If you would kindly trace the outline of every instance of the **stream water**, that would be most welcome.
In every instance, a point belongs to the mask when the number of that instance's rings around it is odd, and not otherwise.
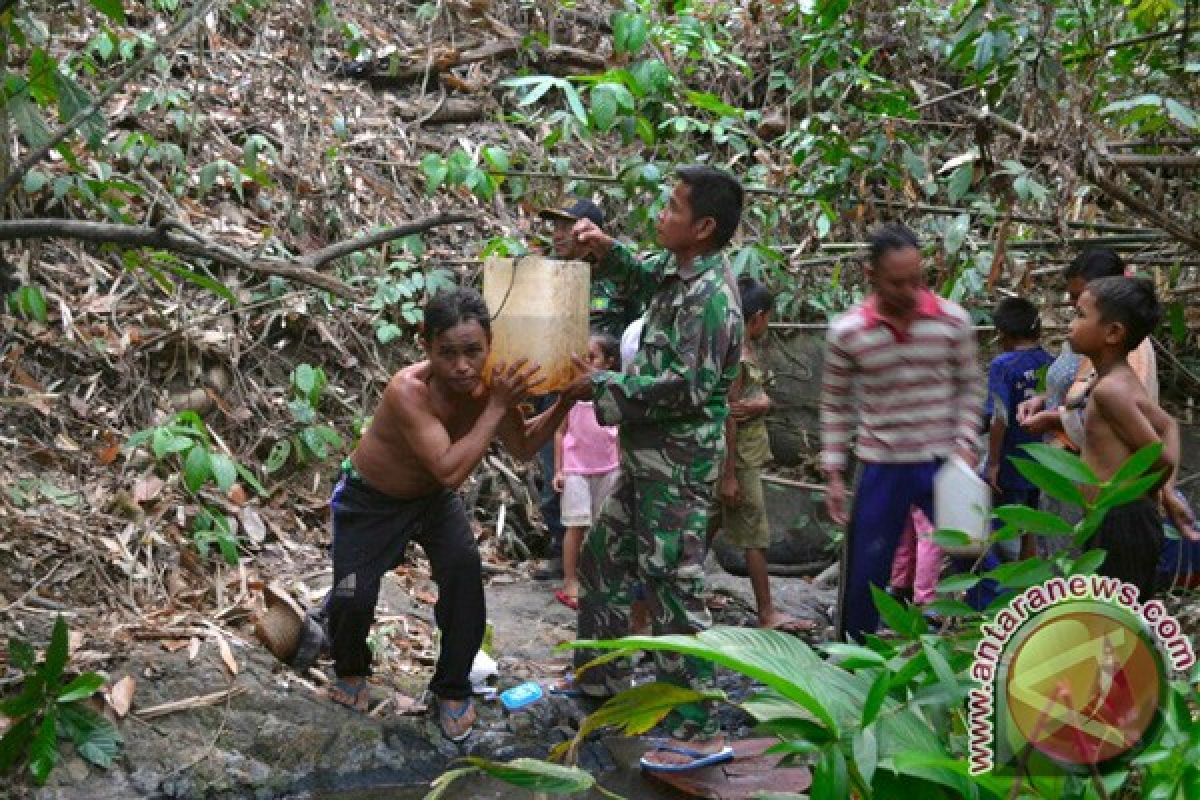
[[[629,800],[679,800],[684,796],[672,791],[653,781],[645,778],[637,770],[616,770],[603,774],[601,781],[605,788]],[[454,800],[531,800],[537,796],[528,791],[508,786],[492,779],[473,777],[457,781],[445,796]],[[382,786],[354,791],[312,795],[312,800],[420,800],[430,791],[428,786]],[[602,800],[603,796],[595,791],[584,795],[575,796],[583,800]]]

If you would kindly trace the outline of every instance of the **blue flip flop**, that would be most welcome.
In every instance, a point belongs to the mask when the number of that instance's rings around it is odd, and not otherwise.
[[[662,764],[649,761],[643,756],[640,760],[641,768],[648,771],[676,773],[689,771],[730,761],[734,758],[734,749],[728,745],[716,752],[709,753],[682,746],[663,743],[652,748],[651,752],[669,752],[689,757],[693,760],[685,764]]]

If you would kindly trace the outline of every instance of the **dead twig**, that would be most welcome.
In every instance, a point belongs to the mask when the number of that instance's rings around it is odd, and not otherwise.
[[[133,716],[146,720],[177,712],[213,706],[249,691],[246,686],[233,686],[228,689],[204,695],[195,696],[179,700],[171,701],[133,712]]]

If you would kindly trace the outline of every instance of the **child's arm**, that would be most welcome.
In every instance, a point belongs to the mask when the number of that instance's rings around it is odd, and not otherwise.
[[[740,488],[736,475],[737,433],[737,422],[731,410],[727,416],[725,422],[726,449],[722,467],[719,489],[719,498],[722,503],[731,507],[736,507],[740,501]],[[743,387],[743,373],[740,368],[738,374],[730,388],[729,401],[731,408],[734,403],[740,401]]]
[[[554,474],[552,478],[552,485],[555,491],[562,493],[564,478],[563,471],[563,445],[567,428],[567,420],[565,419],[554,434]]]
[[[988,446],[987,482],[997,492],[1002,491],[997,480],[1001,462],[1004,456],[1002,450],[1007,428],[1007,421],[1001,416],[993,416],[990,424]]]

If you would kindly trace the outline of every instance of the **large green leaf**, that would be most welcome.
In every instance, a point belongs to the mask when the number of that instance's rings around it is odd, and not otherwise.
[[[1006,505],[994,509],[993,514],[1004,522],[1021,530],[1043,535],[1056,536],[1070,536],[1074,531],[1073,525],[1054,514],[1040,511],[1025,506],[1013,505]]]
[[[103,677],[93,672],[87,672],[80,675],[58,692],[56,700],[60,703],[67,703],[88,698],[98,690],[106,682]]]
[[[184,480],[186,488],[193,494],[199,490],[212,474],[211,459],[207,448],[200,444],[196,444],[189,450],[184,462]]]
[[[95,8],[114,22],[118,24],[125,24],[125,17],[122,5],[121,0],[89,0],[90,4]]]
[[[10,636],[8,640],[8,655],[11,665],[16,669],[27,672],[33,668],[36,660],[36,653],[32,645],[25,640]]]
[[[24,752],[29,741],[35,730],[36,718],[31,716],[22,719],[6,731],[0,739],[0,774],[4,773],[13,767]]]
[[[237,477],[237,466],[233,459],[223,453],[209,453],[209,459],[210,467],[213,478],[222,492],[228,492],[236,481]]]
[[[122,739],[115,726],[106,718],[92,711],[81,703],[71,703],[60,708],[60,724],[65,734],[70,737],[81,757],[98,766],[105,768],[109,767],[117,756]]]
[[[800,705],[837,735],[840,728],[829,706],[835,702],[834,687],[819,679],[818,672],[824,672],[824,663],[807,644],[792,636],[772,631],[722,627],[715,627],[694,635],[672,635],[655,637],[633,636],[618,640],[584,641],[569,643],[563,647],[581,647],[621,651],[658,650],[677,652],[713,662],[737,671],[760,682]]]
[[[587,772],[579,768],[560,765],[532,758],[518,758],[506,763],[497,762],[478,757],[468,757],[463,760],[490,776],[509,784],[535,792],[554,794],[574,794],[591,789],[595,784],[595,779]]]
[[[1085,500],[1080,490],[1072,481],[1040,463],[1031,460],[1020,458],[1011,458],[1010,461],[1019,473],[1048,495],[1063,502],[1081,507],[1085,505]]]
[[[924,633],[928,630],[928,623],[924,618],[919,608],[915,606],[906,608],[890,595],[872,584],[871,589],[872,597],[882,619],[892,630],[905,637],[914,637]]]
[[[1029,443],[1021,447],[1038,462],[1074,482],[1087,485],[1098,485],[1100,481],[1091,468],[1079,457],[1061,448],[1038,443]]]
[[[20,693],[13,697],[9,697],[0,703],[0,713],[11,719],[20,719],[32,715],[46,703],[45,693],[46,683],[41,674],[35,673],[27,676]]]
[[[53,692],[56,687],[68,659],[68,632],[65,620],[60,613],[56,618],[52,631],[51,640],[46,652],[45,659],[38,671],[47,688]]]
[[[15,123],[19,132],[30,148],[39,148],[50,141],[50,132],[37,106],[22,92],[10,95],[7,101],[7,110]]]
[[[1161,442],[1155,442],[1140,449],[1128,458],[1106,483],[1111,486],[1119,486],[1147,472],[1161,457],[1163,446]]]
[[[984,577],[993,579],[1006,588],[1021,589],[1046,581],[1053,577],[1053,570],[1050,564],[1040,559],[1031,559],[1003,564],[985,573]]]
[[[54,76],[58,86],[59,119],[64,125],[92,104],[93,100],[90,94],[69,75],[57,70]],[[100,145],[107,128],[104,116],[98,111],[94,111],[80,122],[78,129],[90,147],[95,148]]]
[[[57,717],[53,706],[48,709],[36,734],[29,744],[29,767],[35,783],[43,786],[58,760]]]
[[[634,687],[618,694],[610,699],[599,709],[584,719],[573,742],[564,744],[557,752],[576,746],[592,733],[605,727],[616,727],[628,735],[639,735],[649,730],[664,719],[669,712],[681,705],[726,699],[724,693],[719,691],[700,691],[664,683],[651,683]]]
[[[1159,474],[1151,474],[1117,486],[1107,486],[1101,490],[1095,501],[1095,509],[1109,509],[1130,503],[1143,497],[1163,481],[1163,476]]]
[[[810,796],[811,800],[845,800],[850,797],[849,778],[845,758],[840,748],[835,745],[824,748],[813,774]]]

